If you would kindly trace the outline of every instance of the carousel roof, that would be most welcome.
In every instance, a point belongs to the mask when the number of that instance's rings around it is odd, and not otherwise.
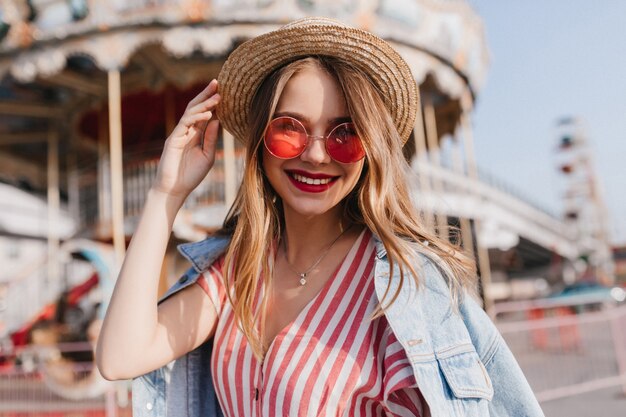
[[[100,69],[124,68],[135,51],[147,44],[158,43],[173,57],[186,57],[198,52],[208,56],[225,55],[239,41],[276,28],[288,21],[308,15],[324,15],[333,16],[350,24],[370,30],[394,43],[410,64],[418,82],[422,82],[428,74],[433,74],[441,90],[452,97],[458,97],[467,86],[474,95],[483,84],[488,64],[488,55],[482,21],[465,0],[378,0],[374,1],[332,0],[217,0],[210,2],[199,0],[115,0],[105,1],[83,0],[37,0],[9,1],[0,2],[0,76],[8,72],[19,82],[28,82],[40,77],[48,77],[63,71],[69,57],[79,55],[89,56]]]

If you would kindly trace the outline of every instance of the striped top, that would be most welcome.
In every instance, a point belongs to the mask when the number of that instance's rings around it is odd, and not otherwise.
[[[197,281],[214,303],[219,315],[211,363],[212,376],[219,402],[227,417],[321,416],[422,416],[423,399],[417,387],[411,366],[402,347],[393,334],[384,316],[373,320],[369,319],[377,304],[374,286],[374,270],[375,244],[371,233],[365,229],[355,242],[333,277],[329,279],[321,291],[309,302],[292,323],[286,326],[276,337],[270,346],[262,363],[256,360],[243,334],[237,327],[232,307],[228,301],[222,279],[223,256]],[[262,295],[258,294],[257,306]]]

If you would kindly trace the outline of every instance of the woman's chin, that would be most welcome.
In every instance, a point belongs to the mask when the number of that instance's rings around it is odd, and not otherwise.
[[[319,201],[308,203],[304,201],[300,200],[292,205],[284,202],[284,210],[295,215],[307,218],[313,218],[318,216],[325,215],[332,211],[333,207],[334,209],[338,205],[324,204]]]

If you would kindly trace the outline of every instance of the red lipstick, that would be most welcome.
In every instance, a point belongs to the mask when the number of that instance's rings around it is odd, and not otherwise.
[[[286,172],[291,183],[299,190],[304,192],[317,193],[323,192],[329,189],[334,184],[338,177],[322,173],[311,173],[300,170],[290,170]],[[309,184],[302,181],[303,177],[315,180],[322,180],[323,184]],[[328,180],[330,181],[323,181]]]

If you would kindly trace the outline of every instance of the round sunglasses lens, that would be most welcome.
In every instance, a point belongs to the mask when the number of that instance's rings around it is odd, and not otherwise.
[[[295,119],[289,118],[278,118],[271,121],[265,135],[265,144],[269,152],[276,157],[285,159],[297,157],[303,150],[306,144],[306,131]]]
[[[330,156],[337,161],[343,163],[353,163],[359,161],[365,156],[365,152],[363,148],[359,137],[353,124],[349,123],[345,123],[336,127],[331,133],[327,141],[327,150]]]

